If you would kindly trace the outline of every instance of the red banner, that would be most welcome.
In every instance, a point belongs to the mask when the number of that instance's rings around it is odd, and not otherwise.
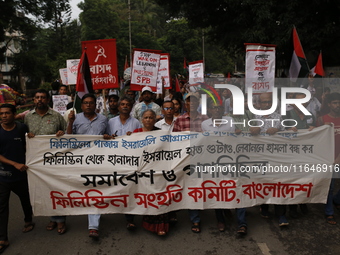
[[[103,40],[83,41],[82,44],[82,50],[86,50],[90,66],[93,88],[94,89],[100,89],[119,88],[118,71],[117,62],[116,43],[116,39],[107,39]]]

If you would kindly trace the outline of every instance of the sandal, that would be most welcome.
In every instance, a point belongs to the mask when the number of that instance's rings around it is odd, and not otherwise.
[[[57,223],[52,221],[50,221],[46,228],[48,231],[51,231],[57,227]]]
[[[198,223],[193,223],[192,227],[191,228],[192,232],[195,233],[200,233],[201,232],[200,223],[201,222],[196,222]]]
[[[66,230],[66,226],[65,222],[61,222],[59,223],[58,224],[58,230],[57,230],[59,235],[61,235],[65,233],[67,229]]]
[[[239,228],[237,232],[239,234],[243,236],[247,234],[247,227],[246,226],[243,226],[239,227]]]
[[[0,243],[0,254],[4,252],[8,247],[9,245],[9,243],[5,244],[7,243]]]
[[[158,236],[165,236],[166,234],[166,232],[164,231],[158,231],[157,235],[158,233]]]
[[[326,215],[326,220],[328,224],[332,225],[336,225],[337,223],[335,220],[334,216],[332,215]]]
[[[92,229],[90,229],[89,236],[89,237],[94,238],[99,238],[99,234],[98,230]]]
[[[35,223],[31,222],[27,222],[29,223],[25,223],[24,227],[22,231],[24,233],[26,233],[32,231],[34,229]]]
[[[218,222],[217,226],[219,231],[222,232],[226,231],[225,230],[225,224],[221,222]]]
[[[136,225],[134,223],[130,222],[128,222],[127,225],[127,229],[131,231],[135,230],[136,229]]]

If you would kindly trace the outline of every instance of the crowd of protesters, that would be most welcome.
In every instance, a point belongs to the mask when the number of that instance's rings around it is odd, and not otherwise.
[[[8,247],[9,243],[7,232],[9,212],[9,196],[12,191],[19,196],[25,216],[23,230],[24,234],[34,229],[34,223],[32,219],[32,208],[30,204],[25,161],[25,133],[31,139],[38,135],[49,135],[80,134],[103,135],[104,140],[140,132],[147,132],[155,130],[165,130],[173,132],[186,131],[193,131],[197,132],[218,130],[237,133],[248,132],[255,136],[262,132],[272,135],[285,129],[278,121],[276,126],[251,127],[247,126],[213,125],[213,119],[233,119],[236,123],[240,119],[282,119],[288,117],[280,115],[279,109],[270,115],[262,116],[255,116],[247,109],[247,99],[244,103],[246,107],[244,115],[233,115],[233,98],[231,92],[227,89],[216,89],[222,101],[208,100],[208,115],[202,115],[199,110],[201,106],[199,91],[193,91],[187,83],[180,82],[180,93],[170,89],[167,95],[156,95],[150,87],[144,87],[141,92],[132,91],[128,86],[121,92],[114,89],[101,91],[96,90],[94,94],[85,94],[81,100],[81,112],[76,114],[74,107],[74,93],[70,94],[68,108],[64,116],[51,109],[53,95],[63,95],[68,94],[66,86],[62,85],[51,93],[42,89],[35,92],[34,99],[34,109],[16,115],[16,108],[8,103],[0,106],[1,127],[0,132],[0,162],[2,163],[0,171],[0,254]],[[328,124],[334,125],[335,133],[335,163],[340,163],[340,93],[330,93],[329,89],[325,89],[322,95],[317,95],[310,76],[308,89],[312,94],[311,100],[304,105],[313,116],[306,116],[294,105],[287,105],[289,118],[296,120],[297,126],[287,129],[296,132],[301,129],[311,130],[315,127]],[[176,211],[166,214],[143,217],[143,228],[162,236],[168,232],[172,224],[177,222]],[[336,224],[333,207],[340,208],[340,192],[333,197],[333,182],[331,182],[325,210],[326,222],[332,225]],[[286,205],[274,205],[280,228],[289,225],[288,218],[299,218],[298,205],[289,205],[289,216],[286,215]],[[67,233],[66,216],[52,216],[46,227],[49,232],[57,228],[58,235]],[[238,228],[236,233],[246,236],[248,229],[246,218],[246,208],[238,208],[236,211]],[[269,109],[273,102],[271,93],[265,93],[254,97],[254,107],[263,110]],[[99,229],[100,215],[88,215],[89,238],[99,238]],[[189,210],[189,216],[192,223],[191,231],[198,234],[201,230],[201,223],[199,210]],[[225,209],[216,209],[216,219],[218,231],[225,231],[225,216],[229,216]],[[125,215],[127,229],[132,231],[137,227],[134,221],[134,215]],[[265,218],[269,218],[268,204],[260,205],[259,215]],[[303,214],[308,214],[308,206],[304,204],[299,206]],[[305,98],[304,94],[289,94],[293,98]],[[241,81],[238,85],[242,90],[244,85]]]

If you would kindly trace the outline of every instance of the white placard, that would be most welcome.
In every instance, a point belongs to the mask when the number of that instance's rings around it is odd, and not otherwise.
[[[68,85],[75,84],[76,84],[78,71],[78,65],[80,61],[80,59],[71,59],[66,61],[67,69]]]
[[[175,210],[188,209],[241,208],[264,204],[282,204],[325,203],[332,175],[329,169],[334,159],[334,128],[326,125],[308,132],[300,129],[298,133],[280,132],[272,136],[265,134],[253,137],[248,133],[240,134],[221,132],[201,133],[156,131],[141,133],[136,133],[111,140],[103,140],[101,136],[75,135],[66,135],[62,137],[48,136],[38,136],[27,140],[27,149],[26,160],[31,202],[36,216],[49,215],[69,215],[113,213],[126,213],[146,215],[155,215]],[[223,169],[217,170],[218,165]]]
[[[263,45],[255,44],[253,45],[247,45],[246,50],[246,89],[252,88],[253,93],[271,92],[274,86],[275,78],[275,47]]]

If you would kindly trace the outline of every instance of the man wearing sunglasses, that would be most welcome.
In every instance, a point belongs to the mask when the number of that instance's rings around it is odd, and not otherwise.
[[[168,130],[172,131],[173,128],[173,124],[175,120],[174,115],[174,103],[171,101],[164,101],[163,105],[162,106],[162,113],[164,117],[162,120],[158,121],[155,125],[156,127],[161,129],[162,130]]]

